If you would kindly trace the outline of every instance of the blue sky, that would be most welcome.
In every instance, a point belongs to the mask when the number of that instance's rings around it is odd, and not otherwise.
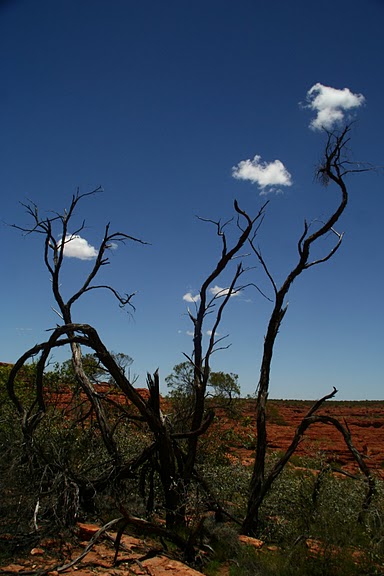
[[[111,264],[102,271],[101,279],[123,292],[137,292],[133,316],[121,311],[108,293],[89,293],[74,309],[74,321],[93,323],[110,349],[132,355],[139,384],[144,385],[146,372],[160,368],[161,381],[192,347],[185,294],[195,295],[219,256],[220,245],[212,227],[196,219],[196,215],[215,220],[231,218],[234,198],[252,215],[266,199],[271,200],[257,241],[278,284],[297,261],[296,245],[305,219],[324,219],[338,200],[336,189],[318,187],[313,176],[324,146],[324,134],[310,126],[321,112],[322,123],[332,120],[334,113],[357,119],[352,132],[351,159],[383,166],[383,105],[384,3],[380,0],[323,2],[321,6],[307,1],[151,0],[13,0],[0,2],[0,184],[3,222],[28,225],[28,219],[19,203],[31,198],[43,211],[64,211],[77,187],[85,193],[101,185],[105,191],[80,203],[77,220],[87,219],[81,235],[92,247],[100,242],[105,224],[147,241],[149,245],[126,244],[111,252]],[[272,398],[318,398],[337,386],[339,399],[383,399],[383,239],[384,181],[381,169],[348,178],[350,204],[337,229],[345,233],[342,247],[331,261],[304,274],[295,283],[289,298],[289,308],[278,337],[271,377]],[[12,362],[27,348],[46,338],[48,329],[56,324],[49,279],[43,265],[41,237],[26,237],[5,224],[0,225],[2,256],[0,360]],[[232,346],[214,355],[212,369],[238,373],[243,395],[255,392],[270,304],[252,288],[231,299],[219,331]],[[63,292],[68,295],[92,266],[92,261],[67,257],[63,272]],[[271,291],[259,266],[245,279]],[[312,94],[313,109],[308,108],[307,91],[317,85]],[[225,274],[218,285],[225,288],[231,275]],[[255,267],[256,261],[249,257],[243,264]],[[328,86],[343,92],[326,92]],[[68,357],[64,352],[55,359]]]

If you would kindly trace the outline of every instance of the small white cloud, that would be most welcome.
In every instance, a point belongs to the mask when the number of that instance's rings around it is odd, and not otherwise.
[[[67,235],[64,244],[64,256],[71,258],[77,258],[81,260],[92,260],[96,258],[98,254],[98,252],[93,246],[89,244],[87,240],[83,238],[78,235]],[[62,240],[58,241],[58,246],[60,247]]]
[[[292,179],[291,175],[280,160],[277,159],[269,163],[261,161],[261,156],[255,155],[252,160],[249,159],[241,161],[235,166],[232,169],[232,176],[237,179],[246,180],[257,185],[261,191],[261,194],[276,191],[275,186],[292,186]]]
[[[212,330],[207,330],[206,333],[209,337],[212,335]],[[220,336],[220,333],[216,332],[215,335],[216,336]]]
[[[316,118],[310,123],[310,127],[316,131],[323,128],[330,130],[337,124],[344,120],[345,115],[345,111],[359,107],[365,103],[365,97],[361,94],[354,94],[348,88],[338,89],[322,85],[321,83],[316,83],[307,93],[307,107],[316,112]]]
[[[189,336],[194,336],[194,332],[192,331],[186,331],[186,334]]]
[[[194,296],[193,297],[192,293],[189,292],[183,295],[183,300],[190,303],[195,303],[199,301],[200,301],[200,295],[198,294]]]
[[[209,291],[213,296],[222,297],[226,296],[229,292],[229,288],[222,288],[216,285],[215,286],[209,289]],[[231,297],[237,296],[239,295],[241,291],[240,290],[236,290],[231,293]]]
[[[107,248],[113,250],[117,250],[118,246],[118,244],[114,242],[110,242],[109,244],[108,242]]]

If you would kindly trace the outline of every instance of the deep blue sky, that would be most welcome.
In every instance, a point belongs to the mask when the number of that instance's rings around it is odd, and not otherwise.
[[[303,106],[308,90],[317,83],[365,96],[365,104],[353,110],[352,158],[383,166],[383,107],[384,3],[380,0],[341,0],[316,4],[307,1],[154,0],[14,0],[0,2],[0,184],[3,222],[28,225],[28,219],[19,203],[31,198],[43,211],[63,211],[78,186],[83,193],[102,185],[104,192],[79,204],[79,221],[85,216],[87,227],[81,234],[94,247],[100,240],[105,224],[150,242],[150,246],[123,245],[111,254],[111,263],[101,277],[120,291],[137,292],[133,317],[121,311],[108,293],[88,293],[74,309],[74,321],[93,323],[109,348],[132,355],[139,384],[144,385],[146,372],[159,368],[162,380],[193,346],[183,294],[196,292],[218,258],[221,247],[212,228],[196,220],[195,215],[215,219],[231,217],[234,198],[253,215],[267,197],[270,202],[258,242],[278,284],[296,261],[296,247],[304,219],[325,218],[337,200],[337,190],[320,188],[313,179],[325,140],[321,133],[308,128],[316,113]],[[384,183],[382,171],[348,177],[351,205],[337,228],[345,233],[343,245],[333,260],[304,274],[294,285],[287,314],[278,338],[271,378],[272,398],[317,398],[337,386],[340,399],[383,399],[383,239]],[[0,360],[12,362],[27,348],[44,339],[58,320],[51,308],[50,281],[43,264],[41,238],[26,237],[4,224],[0,227],[2,256]],[[219,331],[232,347],[215,355],[212,369],[237,372],[244,396],[256,389],[263,339],[270,305],[251,289],[231,300]],[[232,167],[259,154],[266,163],[279,159],[292,176],[292,185],[262,197],[256,184],[232,178]],[[63,273],[63,290],[67,295],[93,263],[68,257]],[[270,290],[259,267],[245,279]],[[227,287],[228,274],[218,284]],[[251,258],[244,264],[255,266]]]

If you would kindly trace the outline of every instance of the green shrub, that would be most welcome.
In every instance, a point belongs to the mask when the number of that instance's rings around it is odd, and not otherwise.
[[[280,413],[280,411],[278,405],[274,404],[273,401],[269,401],[267,407],[267,412],[266,416],[268,424],[273,424],[283,426],[287,426],[288,423]]]

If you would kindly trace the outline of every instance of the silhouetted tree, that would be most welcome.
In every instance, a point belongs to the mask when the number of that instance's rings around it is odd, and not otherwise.
[[[335,184],[340,194],[339,202],[328,218],[323,222],[317,222],[316,228],[312,233],[310,224],[305,220],[303,232],[298,242],[298,261],[279,288],[275,282],[260,251],[252,239],[248,242],[270,281],[274,295],[273,307],[266,332],[257,391],[257,430],[256,451],[249,496],[247,513],[241,530],[246,534],[257,534],[259,509],[273,482],[277,478],[296,449],[306,429],[311,425],[319,421],[335,426],[341,433],[368,482],[367,496],[364,506],[368,507],[374,491],[374,481],[365,463],[353,445],[349,431],[336,420],[321,416],[314,416],[317,411],[327,399],[332,398],[337,392],[336,388],[314,404],[299,426],[290,446],[271,471],[266,475],[267,428],[266,413],[270,382],[270,374],[273,352],[277,336],[288,307],[287,296],[294,281],[304,272],[310,268],[326,262],[331,259],[341,246],[343,235],[334,228],[347,207],[348,195],[345,177],[348,173],[366,171],[365,167],[352,165],[345,156],[345,149],[349,141],[350,126],[346,126],[340,133],[328,132],[323,161],[317,172],[318,180],[324,185]],[[335,239],[334,246],[319,258],[311,259],[311,249],[330,233]]]
[[[146,475],[150,484],[147,511],[153,510],[153,483],[154,473],[158,473],[164,493],[164,505],[168,527],[185,523],[185,495],[194,472],[198,439],[208,428],[213,419],[213,410],[206,410],[205,401],[210,371],[210,358],[222,339],[215,337],[225,308],[231,296],[239,289],[238,282],[244,271],[241,262],[236,266],[229,288],[218,294],[209,295],[209,289],[240,251],[256,228],[255,223],[262,220],[265,204],[253,220],[234,203],[238,221],[243,221],[243,227],[239,226],[239,235],[230,248],[223,228],[229,223],[212,222],[222,243],[221,254],[216,264],[203,283],[200,290],[200,303],[196,307],[196,315],[190,314],[194,327],[194,341],[193,360],[189,357],[193,370],[193,387],[194,393],[190,426],[183,432],[176,431],[161,411],[159,373],[147,374],[148,399],[143,398],[121,366],[121,359],[107,349],[96,330],[91,325],[74,323],[72,316],[72,305],[89,291],[102,288],[111,292],[122,308],[131,304],[132,294],[122,295],[109,285],[98,285],[93,282],[101,268],[109,262],[107,254],[113,243],[131,241],[144,245],[143,241],[121,232],[111,233],[107,225],[91,271],[77,291],[65,301],[61,288],[61,274],[66,246],[83,230],[84,223],[73,232],[69,232],[75,210],[80,200],[97,192],[74,195],[68,210],[63,213],[44,218],[40,216],[38,208],[34,203],[24,205],[33,222],[30,227],[13,226],[27,234],[41,234],[44,244],[44,262],[51,277],[52,289],[62,323],[52,330],[48,340],[33,347],[20,357],[11,370],[7,384],[8,394],[20,416],[25,440],[26,451],[33,454],[33,434],[46,412],[44,385],[44,373],[50,353],[55,349],[69,344],[72,354],[72,366],[76,379],[87,397],[96,416],[102,440],[110,456],[113,469],[92,480],[92,490],[102,489],[112,481],[117,482],[136,473],[141,466],[152,472]],[[115,439],[116,426],[112,424],[105,403],[108,399],[101,396],[95,388],[94,381],[102,368],[137,410],[136,420],[145,423],[152,435],[152,444],[133,460],[126,461]],[[26,362],[38,355],[34,385],[35,400],[27,406],[15,387],[15,379]],[[203,354],[202,341],[203,325],[206,315],[214,313],[214,322],[207,348]],[[116,406],[122,418],[133,418],[122,407]],[[83,357],[82,347],[86,347],[93,352]],[[84,488],[84,482],[73,474],[80,488]],[[90,373],[89,358],[93,359]]]

